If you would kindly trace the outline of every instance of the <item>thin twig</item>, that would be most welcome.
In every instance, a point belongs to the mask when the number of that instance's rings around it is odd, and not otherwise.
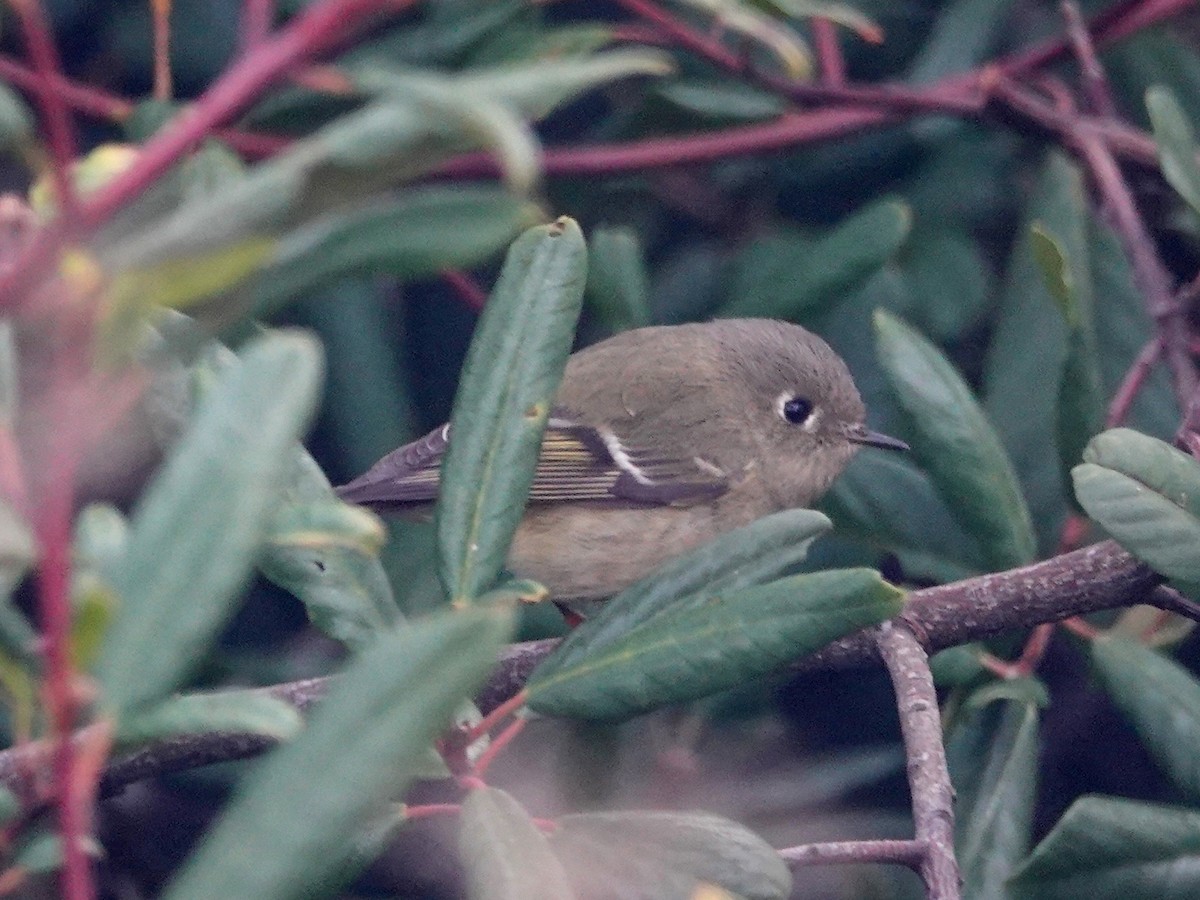
[[[719,42],[694,29],[686,22],[649,0],[614,0],[618,5],[652,25],[668,36],[679,46],[692,51],[720,67],[732,72],[741,72],[746,64],[739,55],[731,51]]]
[[[78,148],[74,125],[68,108],[62,97],[50,87],[60,79],[61,67],[58,53],[40,0],[9,0],[20,21],[23,37],[38,80],[36,95],[44,122],[51,159],[51,175],[58,207],[62,211],[61,218],[68,222],[74,221],[79,203],[72,176],[72,168]]]
[[[836,25],[825,17],[815,17],[810,24],[814,47],[817,57],[822,84],[832,87],[844,87],[847,81],[845,62],[841,49]]]
[[[276,9],[275,0],[243,0],[240,27],[240,45],[243,53],[251,51],[267,39],[274,24]]]
[[[487,293],[477,281],[467,273],[456,269],[445,269],[440,273],[443,280],[452,288],[455,293],[468,307],[477,312],[483,309],[487,301]]]
[[[173,97],[173,86],[170,62],[170,26],[171,0],[152,0],[151,5],[153,24],[153,77],[152,94],[155,100],[162,102],[168,102]]]
[[[903,620],[885,623],[878,629],[877,640],[879,650],[894,686],[906,755],[916,840],[922,844],[924,852],[919,869],[929,900],[959,900],[961,880],[954,852],[954,793],[947,768],[938,703],[927,654],[917,637]]]
[[[778,850],[780,857],[788,864],[794,866],[871,863],[880,864],[897,864],[918,871],[925,854],[925,844],[916,840],[865,840],[859,841],[828,842],[799,845]]]
[[[1106,118],[1118,118],[1117,110],[1106,74],[1096,54],[1092,40],[1078,5],[1071,0],[1066,0],[1060,5],[1066,23],[1068,39],[1080,66],[1083,91],[1090,112]]]
[[[1124,423],[1137,396],[1145,384],[1155,365],[1161,357],[1161,341],[1157,336],[1152,338],[1142,347],[1113,396],[1108,408],[1105,424],[1105,428],[1115,428]]]

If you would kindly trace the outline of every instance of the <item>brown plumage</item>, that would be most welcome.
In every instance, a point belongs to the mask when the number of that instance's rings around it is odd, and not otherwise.
[[[709,323],[645,328],[622,333],[571,356],[546,433],[527,511],[511,546],[508,563],[513,573],[542,582],[556,599],[597,599],[613,595],[668,559],[773,511],[809,505],[820,498],[862,444],[903,450],[903,443],[866,430],[864,406],[845,363],[824,341],[799,326],[773,320],[733,319]],[[388,455],[361,477],[337,490],[342,499],[386,511],[428,504],[436,498],[438,468],[451,431],[446,426]]]

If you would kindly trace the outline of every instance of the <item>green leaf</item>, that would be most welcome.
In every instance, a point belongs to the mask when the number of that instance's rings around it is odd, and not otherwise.
[[[266,760],[162,896],[167,900],[277,900],[310,894],[355,853],[356,828],[390,796],[399,796],[423,759],[426,747],[449,722],[457,706],[484,680],[511,628],[511,615],[493,607],[433,617],[398,632],[382,635],[341,675],[299,739],[284,746]]]
[[[1200,581],[1200,462],[1161,441],[1128,429],[1111,429],[1094,438],[1084,453],[1085,462],[1072,470],[1076,495],[1087,514],[1128,550],[1165,576],[1191,582]]]
[[[998,438],[965,382],[938,349],[894,316],[879,309],[874,316],[879,359],[906,420],[914,454],[963,526],[977,539],[987,564],[1002,570],[1033,561],[1036,548],[1030,517],[1014,472]]]
[[[822,501],[839,534],[856,538],[901,556],[905,572],[910,576],[931,578],[938,581],[954,581],[982,572],[985,567],[978,544],[956,522],[926,475],[908,460],[899,455],[860,452],[851,462]]]
[[[540,212],[534,204],[494,187],[457,186],[453,188],[424,187],[359,206],[349,212],[323,217],[292,232],[280,241],[276,256],[245,289],[246,297],[237,304],[261,316],[301,293],[311,291],[352,273],[386,273],[405,279],[431,275],[442,269],[474,266],[498,252],[520,231],[540,220]]]
[[[1033,252],[1032,224],[1039,223],[1060,242],[1066,260],[1072,271],[1072,282],[1080,291],[1090,291],[1092,265],[1108,264],[1089,254],[1089,203],[1081,171],[1064,155],[1051,153],[1033,190],[1016,245],[1008,263],[1001,305],[985,361],[982,393],[984,407],[1004,445],[1021,482],[1042,551],[1052,552],[1058,541],[1066,510],[1066,487],[1056,445],[1058,390],[1067,356],[1067,327],[1059,308],[1050,295]]]
[[[326,634],[353,647],[361,646],[381,631],[395,626],[403,619],[378,556],[387,536],[380,520],[368,510],[338,502],[326,478],[310,455],[301,447],[294,448],[285,488],[278,495],[257,563],[263,575],[302,601],[311,621]]]
[[[1142,644],[1118,637],[1107,636],[1090,643],[1096,674],[1116,705],[1133,725],[1144,745],[1175,784],[1194,800],[1200,797],[1200,760],[1194,750],[1200,742],[1200,681],[1176,662]]]
[[[1193,129],[1184,111],[1170,90],[1163,86],[1154,86],[1146,92],[1145,102],[1153,127],[1162,173],[1170,185],[1196,212],[1200,214],[1200,166],[1197,162],[1197,149]]]
[[[630,228],[609,227],[595,229],[589,240],[589,260],[586,293],[590,307],[609,330],[617,332],[650,324],[649,296],[650,288],[641,248],[636,233]]]
[[[904,311],[918,327],[938,341],[958,339],[975,326],[988,307],[991,276],[977,243],[970,234],[944,226],[929,228],[917,228],[902,250],[898,262],[898,270],[907,285],[910,300]]]
[[[32,531],[23,518],[7,500],[0,499],[0,650],[27,665],[36,665],[38,636],[23,613],[12,601],[12,593],[20,583],[36,559],[37,549]]]
[[[574,896],[562,866],[550,849],[549,843],[524,809],[508,794],[496,788],[484,787],[470,792],[462,807],[458,851],[466,869],[469,897],[474,900],[572,900]]]
[[[946,749],[957,797],[956,812],[957,827],[956,848],[962,874],[964,895],[979,900],[1006,900],[1004,883],[1027,853],[1032,823],[1037,771],[1039,706],[1045,703],[1045,689],[1028,679],[1025,683],[1005,683],[1002,695],[985,688],[974,693],[967,701],[967,716],[956,726]]]
[[[870,569],[852,569],[794,576],[757,587],[702,591],[620,636],[562,664],[552,656],[536,670],[527,685],[530,708],[540,713],[598,719],[625,717],[663,705],[696,699],[768,674],[789,661],[799,659],[843,635],[894,616],[902,608],[903,594]]]
[[[833,302],[880,270],[897,252],[909,234],[912,216],[909,207],[900,200],[884,199],[856,212],[832,231],[816,239],[782,230],[750,245],[738,258],[728,300],[719,314],[723,317],[747,315],[795,320]]]
[[[654,93],[676,107],[700,119],[721,122],[742,122],[774,119],[787,109],[787,103],[780,96],[737,82],[711,80],[699,81],[672,80],[656,87]]]
[[[280,741],[290,740],[302,731],[303,723],[300,713],[291,705],[266,694],[243,691],[230,691],[217,693],[176,696],[131,715],[120,723],[115,738],[116,749],[123,751],[142,745],[184,736],[217,732],[258,735]]]
[[[940,9],[927,38],[911,67],[907,81],[913,84],[927,84],[974,67],[985,61],[1003,35],[1003,30],[1008,24],[1013,0],[955,0]]]
[[[0,149],[10,152],[31,141],[34,134],[34,119],[21,97],[8,84],[0,85]]]
[[[1086,796],[1076,801],[1039,845],[1009,884],[1011,896],[1025,900],[1075,900],[1083,896],[1095,900],[1183,900],[1200,895],[1200,812],[1099,796]]]
[[[551,835],[551,843],[580,896],[611,895],[683,900],[705,896],[703,889],[711,884],[745,900],[781,900],[791,895],[792,876],[777,852],[761,838],[739,824],[717,816],[700,813],[624,811],[568,815],[557,820],[558,829]]]
[[[1098,362],[1097,339],[1094,327],[1090,283],[1085,291],[1077,284],[1063,244],[1040,223],[1034,223],[1030,237],[1031,251],[1042,272],[1047,289],[1060,306],[1067,325],[1067,352],[1058,392],[1056,431],[1058,453],[1064,477],[1079,460],[1087,443],[1102,425],[1101,377]]]
[[[592,654],[620,639],[633,629],[681,604],[692,604],[698,592],[732,591],[765,583],[784,574],[804,559],[813,541],[829,530],[831,524],[825,516],[812,510],[792,509],[766,516],[723,535],[665,564],[601,605],[600,613],[572,631],[538,669],[539,676],[544,676],[580,662]]]
[[[576,222],[564,217],[553,224],[532,229],[514,243],[476,331],[466,360],[451,420],[453,434],[443,465],[437,513],[442,582],[453,602],[468,603],[491,585],[504,563],[510,540],[522,516],[525,498],[532,481],[545,424],[567,360],[580,310],[586,274],[586,247]]]
[[[160,698],[176,688],[196,662],[202,649],[227,617],[238,592],[250,574],[287,461],[315,405],[321,364],[319,348],[311,339],[298,334],[277,333],[258,340],[247,349],[239,364],[227,370],[204,398],[196,418],[139,503],[131,522],[127,548],[111,576],[121,604],[95,668],[107,705],[119,714]]]

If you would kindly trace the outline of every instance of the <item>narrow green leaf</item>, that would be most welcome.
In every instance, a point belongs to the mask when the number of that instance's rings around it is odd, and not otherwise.
[[[945,225],[916,229],[901,251],[896,268],[907,285],[910,300],[904,311],[916,326],[939,342],[960,339],[977,325],[989,308],[992,277],[976,239],[968,232]]]
[[[536,205],[495,187],[458,186],[454,188],[426,187],[358,206],[349,212],[323,217],[290,233],[280,241],[275,259],[247,287],[240,305],[261,315],[276,308],[289,299],[354,273],[386,273],[407,279],[431,275],[444,268],[470,267],[487,259],[504,247],[519,232],[542,218]]]
[[[787,662],[801,658],[843,635],[894,616],[902,606],[903,594],[870,569],[852,569],[794,576],[757,587],[726,591],[702,591],[626,633],[566,663],[556,663],[553,657],[535,671],[527,685],[530,709],[547,714],[602,719],[625,717],[663,705],[695,699],[768,674]]]
[[[389,797],[400,795],[424,757],[427,746],[448,722],[461,701],[472,693],[494,665],[495,655],[511,631],[511,615],[499,609],[479,609],[434,617],[397,632],[383,635],[364,651],[336,683],[300,738],[282,747],[265,762],[163,895],[166,900],[279,900],[308,894],[339,870],[355,851],[356,828]]]
[[[1167,577],[1193,582],[1200,581],[1200,463],[1160,440],[1124,428],[1108,430],[1092,440],[1084,454],[1085,463],[1072,470],[1076,496],[1086,512],[1123,546]]]
[[[472,791],[463,804],[459,840],[459,853],[466,869],[469,898],[476,900],[573,900],[574,896],[562,866],[550,849],[549,843],[524,809],[508,794],[496,788],[485,787]]]
[[[1200,761],[1194,749],[1200,744],[1200,681],[1173,660],[1139,643],[1118,637],[1105,637],[1091,642],[1092,660],[1099,679],[1116,705],[1134,726],[1143,744],[1175,784],[1194,800],[1200,797]]]
[[[907,81],[913,84],[927,84],[971,68],[985,61],[1003,35],[1003,30],[1008,23],[1012,0],[954,0],[940,9],[927,38],[911,67]]]
[[[665,900],[687,900],[701,896],[704,887],[713,885],[747,900],[781,900],[791,895],[792,877],[778,853],[759,836],[733,821],[702,813],[624,811],[569,815],[557,820],[558,829],[551,835],[551,843],[581,896],[592,896],[597,892],[627,896],[651,896]]]
[[[597,228],[591,235],[589,243],[589,261],[586,294],[590,306],[609,330],[617,332],[650,324],[649,296],[650,286],[638,238],[633,229],[620,227]]]
[[[742,122],[774,119],[787,109],[787,102],[780,96],[743,83],[724,80],[685,80],[673,79],[656,87],[654,93],[676,107],[699,119],[720,122]]]
[[[954,581],[984,571],[985,565],[978,544],[954,519],[926,475],[900,454],[862,453],[855,457],[822,501],[839,534],[863,540],[886,551],[900,554],[907,574],[941,581]]]
[[[1067,325],[1067,352],[1059,387],[1056,425],[1057,447],[1064,478],[1078,462],[1089,440],[1103,426],[1101,380],[1090,290],[1081,290],[1076,281],[1063,244],[1040,223],[1034,223],[1030,237],[1031,250],[1040,267],[1047,288],[1059,305]]]
[[[194,665],[207,642],[226,619],[236,595],[248,577],[288,458],[315,405],[320,369],[319,346],[302,334],[271,334],[255,342],[203,400],[195,420],[142,499],[132,519],[127,549],[111,576],[122,603],[95,668],[107,705],[120,713],[162,697],[174,690]]]
[[[1035,558],[1036,546],[1030,516],[1014,472],[1001,444],[966,383],[938,349],[898,319],[879,309],[874,316],[879,359],[906,420],[914,454],[950,507],[951,511],[976,538],[987,563],[998,570],[1026,564]]]
[[[303,721],[298,711],[288,703],[265,694],[245,691],[229,691],[217,693],[175,696],[136,713],[120,723],[114,741],[118,750],[125,751],[141,745],[188,735],[221,732],[258,735],[283,741],[293,738],[302,731]]]
[[[1058,391],[1067,354],[1067,326],[1047,287],[1033,252],[1032,225],[1039,223],[1061,243],[1074,283],[1078,290],[1090,290],[1093,265],[1110,265],[1099,256],[1092,257],[1089,244],[1090,204],[1082,172],[1067,156],[1051,152],[1032,191],[1017,243],[1007,265],[996,323],[986,354],[981,394],[987,417],[995,428],[1020,479],[1042,552],[1054,552],[1067,511],[1067,489],[1056,444]]]
[[[574,221],[564,217],[553,224],[532,229],[514,243],[472,341],[452,414],[453,435],[444,461],[437,512],[442,581],[453,602],[468,603],[491,585],[504,563],[510,540],[522,516],[525,498],[532,480],[545,424],[567,360],[580,310],[586,274],[586,249],[581,232]]]
[[[381,631],[395,626],[402,618],[378,555],[387,537],[381,522],[371,512],[337,501],[324,474],[307,452],[297,445],[293,451],[284,488],[277,497],[257,563],[264,576],[302,601],[311,621],[326,634],[353,647],[360,647]]]
[[[1021,900],[1139,900],[1185,900],[1200,895],[1200,812],[1099,796],[1086,796],[1074,802],[1009,883],[1010,895]]]
[[[1163,176],[1174,189],[1196,212],[1200,214],[1200,166],[1197,162],[1197,148],[1193,130],[1187,116],[1170,90],[1163,86],[1153,86],[1146,93],[1145,102],[1152,124]]]
[[[1045,699],[1045,689],[1039,685],[1018,694],[1009,683],[1003,695],[987,694],[987,687],[967,700],[967,717],[956,726],[946,749],[957,797],[956,812],[957,827],[956,848],[962,874],[964,895],[979,900],[1006,900],[1004,883],[1027,853],[1032,822],[1037,772],[1039,707]]]
[[[723,317],[746,315],[792,319],[807,315],[844,295],[846,291],[878,272],[897,252],[909,234],[912,217],[911,209],[901,201],[887,198],[856,212],[831,232],[815,239],[784,231],[751,245],[739,257],[729,299],[721,311]]]
[[[829,530],[831,522],[822,514],[813,510],[795,509],[773,514],[725,534],[665,564],[602,605],[599,614],[574,629],[537,671],[539,677],[547,677],[582,660],[619,639],[635,628],[683,604],[692,604],[698,592],[711,594],[755,586],[781,576],[804,559],[813,541]]]
[[[0,87],[0,149],[9,152],[32,140],[33,134],[34,119],[21,97],[6,84]]]

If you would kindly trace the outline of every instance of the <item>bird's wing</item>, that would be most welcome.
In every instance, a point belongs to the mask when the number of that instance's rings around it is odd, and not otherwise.
[[[625,443],[615,431],[582,423],[570,415],[556,410],[547,425],[529,499],[535,502],[623,501],[653,505],[687,505],[715,498],[729,489],[726,473],[703,461]],[[384,457],[361,477],[337,489],[338,497],[349,502],[381,507],[398,506],[434,501],[437,496],[441,461],[449,442],[450,428],[448,424]]]

